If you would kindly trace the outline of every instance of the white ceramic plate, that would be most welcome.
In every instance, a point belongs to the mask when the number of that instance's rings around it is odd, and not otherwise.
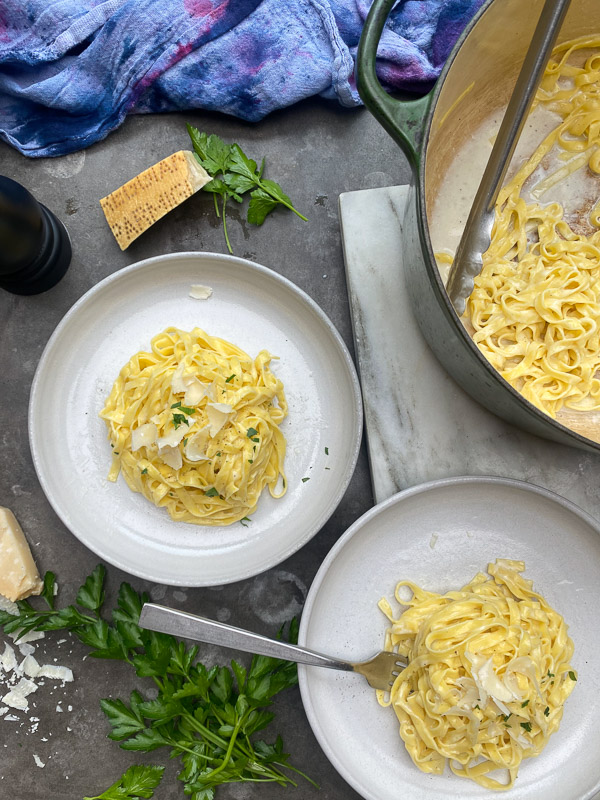
[[[289,281],[270,270],[243,259],[210,253],[179,253],[152,258],[123,269],[96,285],[71,308],[49,340],[35,375],[30,399],[29,432],[34,464],[43,489],[59,517],[82,542],[101,557],[128,572],[164,584],[194,586],[223,584],[252,576],[280,562],[304,545],[326,522],[342,498],[356,464],[362,429],[362,409],[358,380],[349,353],[331,322],[311,299]],[[165,510],[156,508],[140,494],[131,493],[121,476],[116,484],[106,481],[111,458],[105,423],[97,416],[122,365],[137,351],[149,348],[151,338],[170,324],[189,330],[198,325],[212,335],[232,341],[254,357],[263,347],[281,359],[272,363],[273,370],[283,381],[290,412],[281,427],[288,443],[285,465],[289,491],[277,501],[265,491],[247,528],[238,523],[222,528],[172,522]],[[188,293],[192,284],[209,285],[214,291],[208,300],[193,300]]]
[[[382,649],[387,621],[376,605],[381,596],[392,597],[397,581],[407,578],[429,589],[443,592],[461,586],[498,557],[526,561],[526,576],[567,621],[575,647],[573,663],[579,674],[577,686],[566,703],[561,727],[539,757],[523,762],[514,788],[501,794],[507,800],[584,800],[600,789],[600,694],[599,690],[600,644],[598,617],[600,610],[600,525],[577,506],[543,489],[517,481],[476,477],[437,481],[404,491],[365,514],[338,541],[322,565],[310,589],[300,627],[300,642],[315,650],[353,660],[365,659]],[[300,687],[307,716],[321,746],[340,774],[367,800],[441,800],[460,797],[489,800],[493,793],[452,774],[448,768],[442,776],[425,775],[414,766],[399,736],[396,717],[392,709],[379,707],[374,694],[362,676],[316,668],[300,667]]]

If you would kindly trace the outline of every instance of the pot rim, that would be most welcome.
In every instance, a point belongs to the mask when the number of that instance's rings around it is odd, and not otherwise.
[[[419,165],[416,171],[417,202],[419,237],[425,256],[425,268],[439,305],[451,325],[457,330],[463,342],[499,389],[509,392],[531,417],[555,430],[562,439],[566,435],[574,440],[578,446],[600,452],[600,443],[577,432],[548,415],[529,401],[506,380],[500,374],[483,355],[460,320],[448,296],[437,267],[430,236],[425,200],[425,172],[427,168],[427,152],[434,113],[446,78],[453,65],[459,51],[472,31],[479,23],[496,0],[487,0],[464,29],[454,46],[430,95],[430,101],[423,125],[422,139],[419,150]]]

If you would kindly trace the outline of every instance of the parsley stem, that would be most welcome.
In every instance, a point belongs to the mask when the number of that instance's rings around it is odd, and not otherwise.
[[[243,715],[237,722],[232,732],[228,748],[220,765],[209,773],[203,774],[202,779],[205,781],[212,779],[224,769],[230,761],[234,746],[242,723],[247,715]]]
[[[308,219],[298,211],[289,203],[284,200],[279,196],[273,192],[259,180],[258,185],[259,187],[273,198],[293,212],[304,221],[308,221]]]
[[[222,212],[224,233],[229,253],[233,255],[233,251],[229,240],[226,221],[226,207],[227,197],[226,194],[223,198]]]
[[[213,197],[215,210],[217,218],[220,218],[220,214],[218,206],[217,196],[216,193],[213,193]]]

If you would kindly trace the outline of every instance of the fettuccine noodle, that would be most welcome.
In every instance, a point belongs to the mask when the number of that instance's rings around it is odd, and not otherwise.
[[[415,765],[425,773],[441,774],[447,762],[457,776],[470,778],[487,789],[505,790],[513,786],[521,760],[538,755],[559,726],[565,701],[573,689],[577,676],[570,664],[574,648],[563,619],[520,573],[526,568],[523,562],[498,559],[487,567],[489,575],[479,573],[464,588],[442,595],[425,590],[407,580],[396,586],[396,600],[409,608],[396,619],[388,600],[382,599],[378,605],[392,623],[385,636],[385,650],[394,650],[408,659],[408,666],[398,675],[389,694],[377,692],[380,705],[392,706],[400,723],[399,733]],[[505,770],[506,783],[489,775],[497,769]],[[409,600],[403,599],[403,586],[413,594]]]
[[[547,190],[580,168],[600,174],[600,37],[594,36],[562,44],[554,50],[535,100],[563,119],[499,193],[490,247],[483,257],[483,269],[467,304],[466,322],[479,349],[505,379],[533,404],[554,418],[562,407],[584,412],[600,409],[600,230],[588,236],[575,232],[563,217],[565,209],[558,203],[540,204]],[[530,189],[531,203],[522,199],[524,185],[551,150],[565,165]],[[569,62],[572,54],[595,47],[596,51],[579,67]],[[600,202],[589,213],[590,226],[600,227]]]
[[[131,491],[141,493],[157,506],[166,508],[172,519],[204,525],[226,525],[243,519],[254,511],[265,485],[273,497],[280,497],[287,491],[283,465],[287,443],[278,426],[287,414],[287,406],[282,383],[268,367],[273,356],[263,349],[254,360],[234,344],[208,335],[197,327],[189,333],[172,326],[153,338],[150,352],[137,352],[121,370],[100,416],[106,421],[114,457],[108,479],[115,481],[121,471]]]

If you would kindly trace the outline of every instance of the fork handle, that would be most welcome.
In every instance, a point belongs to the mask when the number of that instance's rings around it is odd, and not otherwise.
[[[302,647],[273,639],[207,618],[155,604],[145,603],[142,609],[139,621],[140,627],[193,640],[303,664],[347,671],[353,671],[353,665],[348,662],[335,659]]]

